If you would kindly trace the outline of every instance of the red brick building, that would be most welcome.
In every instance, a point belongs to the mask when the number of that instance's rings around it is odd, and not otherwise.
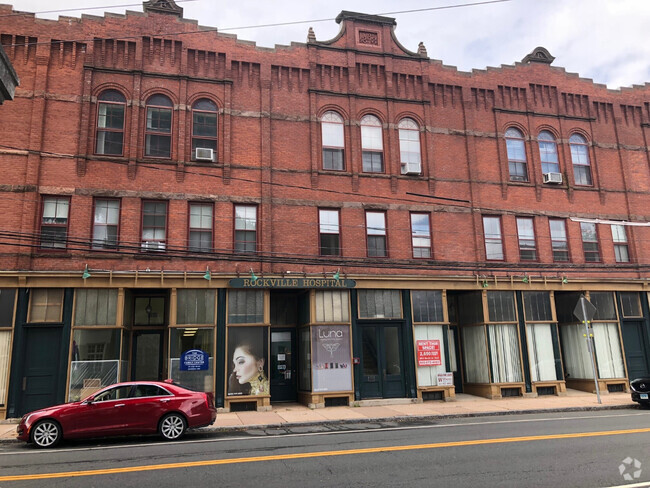
[[[552,66],[553,56],[539,47],[514,65],[464,73],[430,58],[423,44],[411,52],[395,39],[395,19],[348,12],[339,14],[340,34],[330,41],[317,40],[311,28],[306,42],[266,49],[184,19],[174,3],[150,1],[141,13],[41,20],[0,5],[0,39],[22,82],[13,102],[2,107],[0,143],[0,411],[10,418],[52,402],[77,399],[117,380],[172,378],[215,393],[218,405],[229,408],[296,400],[316,406],[374,398],[451,399],[457,391],[487,396],[561,394],[568,388],[626,391],[628,378],[650,374],[648,291],[650,222],[650,87],[612,90]],[[595,305],[593,354],[589,353],[574,309],[582,293]]]

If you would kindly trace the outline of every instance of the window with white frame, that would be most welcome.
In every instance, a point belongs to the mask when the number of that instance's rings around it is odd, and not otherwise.
[[[430,215],[427,213],[421,213],[413,212],[410,214],[411,218],[411,235],[413,255],[414,258],[431,258],[431,242],[430,219]]]
[[[141,250],[146,251],[163,252],[166,248],[167,205],[167,202],[159,201],[144,201],[142,208],[142,229]]]
[[[382,128],[381,122],[376,116],[370,115],[363,116],[360,121],[361,131],[362,157],[362,166],[364,172],[377,173],[384,173],[383,153]]]
[[[528,181],[527,161],[526,156],[524,136],[518,129],[510,127],[506,130],[505,135],[507,155],[509,167],[510,181],[519,181],[524,182]]]
[[[559,173],[560,169],[558,159],[557,147],[556,140],[552,133],[548,131],[543,131],[539,133],[538,139],[542,169],[542,174],[555,173]]]
[[[217,148],[217,106],[213,101],[203,98],[195,102],[192,106],[192,160],[198,160],[215,161]]]
[[[98,199],[94,200],[93,238],[92,245],[92,249],[113,249],[117,247],[118,243],[120,207],[120,201],[115,199]]]
[[[549,219],[550,233],[553,257],[553,262],[569,262],[569,256],[568,241],[566,229],[566,222],[562,219]]]
[[[189,250],[193,252],[208,252],[212,251],[213,237],[213,204],[209,203],[190,203],[189,214]]]
[[[337,112],[331,111],[327,111],[321,118],[322,153],[323,163],[323,169],[328,170],[336,170],[341,171],[345,169],[344,160],[344,122],[342,117]]]
[[[575,183],[577,185],[589,186],[592,185],[592,179],[588,149],[588,145],[586,140],[581,134],[574,134],[569,137],[569,142],[572,160]]]
[[[520,260],[525,261],[536,261],[537,259],[536,243],[534,229],[534,223],[533,218],[518,217],[516,220],[517,225],[519,249],[520,253]]]
[[[503,244],[501,228],[501,218],[492,216],[484,216],[483,219],[484,234],[486,253],[486,258],[489,260],[504,260]]]
[[[319,209],[319,251],[321,256],[340,256],[341,254],[339,210],[333,209]]]
[[[257,252],[257,206],[251,205],[236,205],[234,209],[235,213],[235,222],[234,249],[239,252]]]
[[[420,130],[418,125],[413,119],[405,118],[400,121],[398,125],[400,152],[401,174],[421,174],[421,159]]]
[[[611,228],[615,254],[615,259],[617,263],[626,263],[630,262],[630,256],[626,231],[625,225],[613,224]]]
[[[109,155],[122,156],[123,152],[126,99],[118,90],[104,90],[98,97],[97,125],[96,134],[96,144],[95,153],[101,155]]]
[[[366,218],[367,246],[367,252],[369,257],[387,257],[386,222],[386,216],[384,212],[366,211]]]
[[[597,233],[596,223],[582,222],[580,224],[583,247],[584,257],[586,262],[600,262],[600,256]]]
[[[52,249],[56,250],[65,249],[67,245],[70,199],[69,197],[43,197],[43,202],[41,226],[40,247],[44,249]]]
[[[166,158],[171,158],[172,136],[172,121],[173,103],[167,96],[160,94],[156,94],[148,98],[146,105],[146,119],[145,142],[145,156],[149,157]]]

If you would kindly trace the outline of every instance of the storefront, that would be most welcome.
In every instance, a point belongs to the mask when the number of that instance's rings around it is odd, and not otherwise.
[[[582,292],[555,290],[466,290],[447,287],[426,288],[427,282],[405,282],[410,288],[379,288],[380,280],[363,281],[301,278],[207,280],[185,277],[150,277],[119,281],[116,277],[75,288],[47,287],[0,288],[0,407],[10,418],[53,403],[77,400],[117,381],[173,379],[196,390],[215,392],[216,405],[225,409],[268,409],[272,404],[296,401],[316,408],[381,398],[412,398],[420,401],[453,399],[457,391],[493,398],[509,395],[565,394],[566,387],[593,391],[594,376],[584,338],[584,327],[572,313]],[[650,375],[647,293],[634,292],[590,291],[584,293],[598,311],[593,321],[594,356],[601,391],[627,391],[627,378]]]

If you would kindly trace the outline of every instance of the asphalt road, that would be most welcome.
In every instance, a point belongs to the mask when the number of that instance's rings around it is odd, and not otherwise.
[[[200,433],[188,435],[182,442],[165,443],[153,438],[123,439],[66,443],[53,450],[39,450],[21,443],[0,443],[0,488],[17,487],[139,487],[253,487],[257,488],[292,487],[427,487],[431,486],[474,487],[571,487],[650,486],[650,411],[626,410],[447,419],[436,423],[408,422],[367,423],[267,430],[254,430],[206,435]]]

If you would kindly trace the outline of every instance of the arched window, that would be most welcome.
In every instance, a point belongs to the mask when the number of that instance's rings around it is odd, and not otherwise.
[[[362,160],[362,168],[364,172],[384,173],[383,154],[382,129],[381,121],[376,117],[372,115],[367,115],[362,117],[360,122],[361,128]]]
[[[216,161],[217,141],[217,105],[212,101],[208,99],[200,99],[193,104],[192,109],[192,160],[212,161]]]
[[[148,99],[146,105],[146,112],[147,116],[145,138],[145,156],[164,158],[171,158],[172,124],[172,112],[173,106],[172,102],[167,96],[160,94],[155,94]]]
[[[577,133],[570,136],[569,142],[571,153],[574,175],[576,185],[592,185],[592,177],[591,173],[587,142],[585,138]]]
[[[528,181],[528,177],[524,139],[523,135],[518,129],[510,128],[506,130],[505,135],[510,178],[511,181]]]
[[[542,171],[543,174],[554,173],[559,173],[560,169],[559,165],[556,141],[552,133],[548,131],[541,131],[538,138]]]
[[[115,155],[119,156],[123,155],[124,127],[126,100],[124,96],[116,90],[111,90],[102,91],[98,98],[98,109],[96,139],[96,154],[105,155]]]
[[[405,118],[400,121],[398,125],[399,137],[401,170],[401,174],[421,174],[421,152],[419,126],[415,121],[409,118]]]
[[[321,118],[322,141],[323,161],[323,169],[330,170],[344,170],[344,124],[343,119],[338,113],[331,111],[327,111]]]

